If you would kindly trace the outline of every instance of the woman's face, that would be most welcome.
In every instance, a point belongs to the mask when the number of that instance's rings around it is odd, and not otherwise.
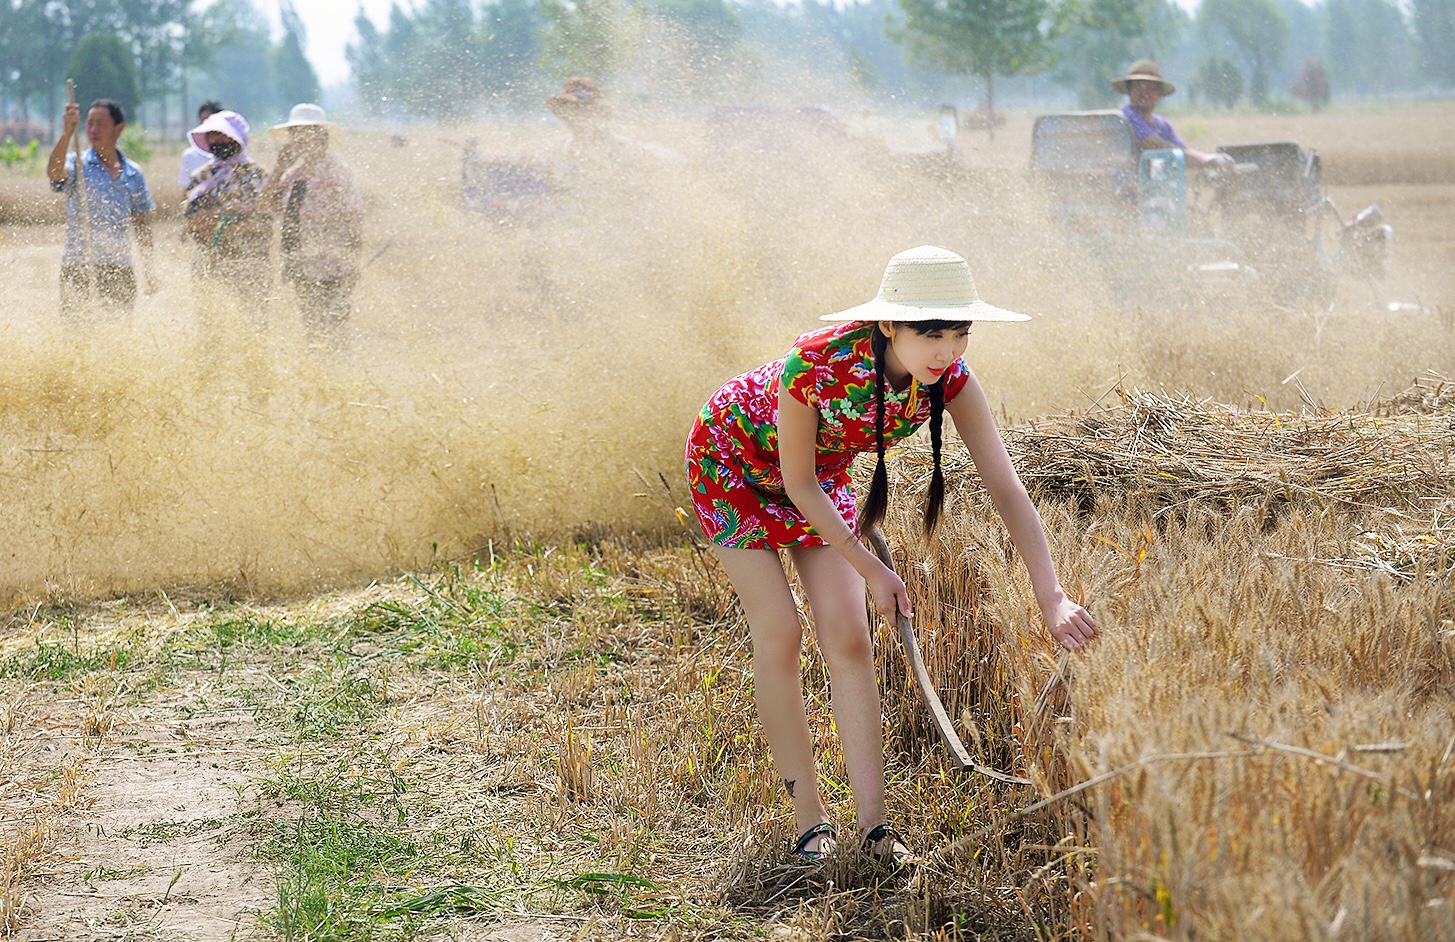
[[[896,365],[924,385],[934,384],[962,357],[967,347],[971,324],[966,323],[922,333],[906,324],[886,321],[880,323],[880,328],[890,339],[891,370]]]
[[[296,149],[300,156],[307,157],[315,157],[321,155],[327,150],[328,140],[328,132],[326,128],[315,126],[297,126],[289,129],[289,142]]]

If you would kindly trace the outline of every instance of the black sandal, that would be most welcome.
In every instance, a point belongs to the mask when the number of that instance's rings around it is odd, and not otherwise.
[[[862,843],[861,850],[877,863],[896,871],[917,865],[923,862],[920,858],[908,851],[899,833],[886,823],[878,825],[868,831]],[[880,844],[888,839],[888,851],[880,850]]]
[[[792,855],[804,861],[813,862],[820,862],[830,854],[833,848],[831,842],[836,841],[838,836],[836,829],[831,823],[823,822],[805,831],[798,839],[791,851]],[[816,837],[821,838],[818,850],[807,850],[807,845]],[[823,849],[826,843],[830,844],[829,849]]]

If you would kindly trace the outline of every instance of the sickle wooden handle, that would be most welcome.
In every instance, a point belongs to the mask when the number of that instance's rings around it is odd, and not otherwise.
[[[1010,775],[974,762],[954,729],[953,724],[935,690],[919,648],[911,619],[902,613],[897,613],[896,622],[904,653],[923,701],[929,710],[934,723],[955,765],[962,770],[971,770],[1006,783],[1031,785],[1031,780]],[[889,548],[881,532],[876,528],[871,528],[865,536],[874,553],[891,571],[895,570]]]

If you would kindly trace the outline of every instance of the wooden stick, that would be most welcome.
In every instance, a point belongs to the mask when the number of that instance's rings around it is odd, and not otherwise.
[[[904,653],[919,692],[955,765],[962,770],[971,770],[1005,783],[1031,785],[1031,780],[1010,775],[975,762],[971,757],[954,729],[953,724],[935,690],[919,648],[911,619],[901,613],[895,618]],[[873,551],[891,571],[895,569],[889,548],[881,532],[876,528],[871,528],[865,535]]]
[[[84,129],[84,123],[78,123],[77,131],[73,138],[73,148],[75,156],[75,170],[84,262],[83,268],[86,273],[87,294],[94,299],[97,287],[90,242],[89,218],[84,180],[81,144],[81,135]],[[68,104],[77,104],[74,81],[68,78],[66,82],[68,97]]]

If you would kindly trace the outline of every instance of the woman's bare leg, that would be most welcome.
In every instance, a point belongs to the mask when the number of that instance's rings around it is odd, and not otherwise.
[[[865,582],[841,554],[828,546],[794,548],[789,551],[806,590],[817,639],[830,675],[833,713],[861,833],[886,821],[883,722],[865,599]]]
[[[752,638],[755,700],[774,763],[793,803],[798,834],[829,819],[819,792],[816,766],[804,707],[801,678],[802,623],[777,551],[712,547],[724,567],[745,611]],[[811,843],[806,850],[820,849]]]

